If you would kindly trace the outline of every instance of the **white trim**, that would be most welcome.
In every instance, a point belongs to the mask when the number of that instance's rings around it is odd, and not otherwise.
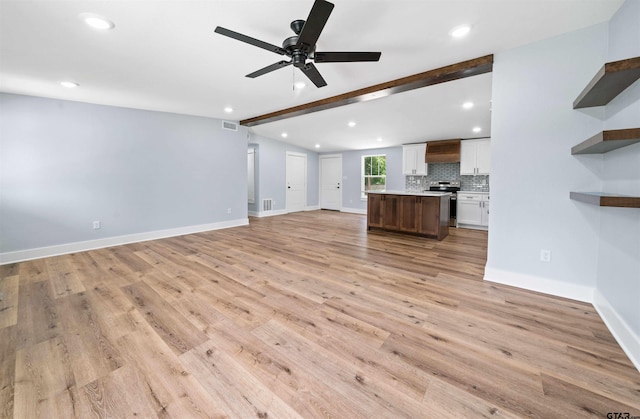
[[[264,217],[268,217],[280,215],[284,215],[290,213],[285,209],[281,210],[263,211],[257,212],[253,211],[249,211],[249,215],[260,218]]]
[[[215,230],[233,227],[248,225],[248,218],[198,225],[167,229],[121,236],[111,237],[93,240],[63,244],[4,253],[0,253],[0,265],[72,253],[114,246],[184,235]]]
[[[260,212],[252,211],[248,211],[248,215],[259,218],[266,217],[276,216],[281,215],[285,215],[291,213],[285,209],[280,210],[264,211]],[[306,206],[303,211],[311,211],[320,210],[319,206]]]
[[[477,225],[473,224],[457,223],[456,224],[456,228],[462,228],[478,230],[488,231],[488,226]]]
[[[365,209],[353,208],[345,207],[341,207],[340,211],[342,212],[349,213],[360,214],[365,215],[367,214],[367,210]]]
[[[485,268],[484,280],[525,289],[584,302],[593,303],[594,287],[590,287],[582,285],[569,283],[536,276],[507,271],[488,267]]]
[[[596,289],[594,293],[593,305],[609,330],[638,371],[640,371],[640,337],[632,330],[621,316],[617,312],[605,297]]]

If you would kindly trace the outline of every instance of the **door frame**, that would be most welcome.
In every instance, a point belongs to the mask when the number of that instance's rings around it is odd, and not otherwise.
[[[322,171],[323,166],[322,164],[322,160],[328,158],[339,158],[340,162],[339,169],[339,174],[341,189],[339,196],[338,211],[341,211],[342,207],[343,195],[342,190],[343,192],[342,177],[342,154],[327,154],[318,156],[320,160],[319,163],[319,206],[322,210],[323,196],[323,191],[322,178],[323,180]]]
[[[288,161],[289,156],[298,157],[304,157],[304,177],[303,196],[304,206],[302,210],[305,211],[307,206],[307,154],[305,153],[296,152],[287,150],[285,153],[285,182],[284,186],[285,190],[285,210],[287,213],[291,212],[295,212],[290,209],[288,200],[287,183],[288,176],[287,171],[288,164],[287,159]]]

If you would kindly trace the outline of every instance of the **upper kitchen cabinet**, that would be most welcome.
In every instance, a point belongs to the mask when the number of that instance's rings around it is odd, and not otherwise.
[[[479,139],[477,140],[465,140],[461,142],[460,153],[460,175],[490,175],[490,139]]]
[[[403,145],[403,173],[406,175],[427,175],[427,165],[425,162],[426,146],[427,148],[426,142],[421,144],[417,144]]]

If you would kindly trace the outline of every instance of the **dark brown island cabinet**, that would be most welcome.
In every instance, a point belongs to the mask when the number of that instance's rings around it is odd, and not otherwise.
[[[433,192],[404,192],[387,191],[383,192],[368,192],[367,230],[378,229],[413,234],[443,240],[449,233],[450,201],[451,193]]]

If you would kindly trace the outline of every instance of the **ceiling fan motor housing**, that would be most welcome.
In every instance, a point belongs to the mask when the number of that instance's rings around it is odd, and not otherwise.
[[[286,54],[292,58],[292,64],[296,67],[303,67],[306,63],[306,61],[313,49],[309,50],[297,46],[299,36],[296,35],[285,39],[282,45],[283,49],[288,53]],[[294,21],[292,24],[296,22],[305,22],[303,21]]]

